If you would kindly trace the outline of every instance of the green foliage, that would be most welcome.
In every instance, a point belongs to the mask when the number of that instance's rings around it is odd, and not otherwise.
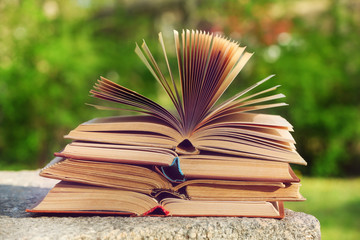
[[[0,126],[0,168],[33,168],[42,166],[50,159],[53,152],[61,150],[65,143],[62,136],[81,122],[102,114],[85,105],[89,101],[88,92],[99,76],[111,76],[126,85],[133,88],[148,89],[149,81],[142,81],[143,77],[147,76],[145,69],[136,69],[139,61],[133,52],[134,42],[127,39],[140,39],[135,33],[129,34],[132,27],[138,25],[146,27],[147,20],[139,18],[132,22],[124,23],[129,16],[123,16],[119,18],[115,15],[100,17],[105,19],[90,19],[96,14],[88,9],[84,9],[76,5],[72,1],[55,2],[23,1],[19,3],[8,3],[2,6],[0,13],[4,21],[0,29],[4,33],[0,42],[1,62],[0,101],[1,105]],[[121,33],[106,33],[117,24],[123,26],[128,38],[122,38]],[[108,20],[105,24],[99,25],[100,20]]]
[[[358,217],[360,213],[360,194],[357,190],[360,186],[360,178],[348,179],[332,179],[310,178],[303,177],[302,180],[301,194],[307,199],[305,202],[286,202],[285,207],[295,211],[301,211],[313,215],[320,221],[321,227],[321,234],[323,239],[353,239],[355,240],[360,238],[360,218]]]
[[[256,53],[228,91],[230,95],[271,74],[277,75],[268,85],[282,84],[281,92],[285,93],[290,107],[273,111],[287,118],[294,125],[298,151],[308,161],[309,167],[299,169],[305,173],[321,176],[339,176],[360,173],[360,121],[359,98],[360,55],[355,51],[360,49],[359,34],[359,19],[355,8],[336,1],[318,5],[318,12],[312,10],[312,1],[299,6],[291,2],[250,1],[244,4],[237,1],[189,1],[185,4],[165,1],[155,5],[150,1],[141,5],[134,1],[55,1],[51,0],[41,1],[34,0],[14,1],[0,1],[0,78],[0,168],[34,168],[43,166],[51,157],[52,153],[61,149],[66,144],[62,136],[83,121],[113,113],[97,111],[83,103],[97,103],[87,95],[98,76],[104,76],[168,105],[160,89],[134,52],[135,42],[141,43],[144,38],[157,56],[157,32],[163,31],[166,39],[172,29],[195,28],[223,33],[238,41]]]
[[[282,84],[281,91],[287,96],[286,100],[290,107],[276,111],[286,117],[294,126],[295,131],[294,136],[297,141],[298,152],[310,163],[308,167],[299,169],[305,173],[320,176],[333,176],[356,175],[360,174],[360,110],[359,106],[360,100],[359,92],[360,88],[360,55],[355,52],[360,49],[360,44],[358,40],[360,23],[357,13],[350,3],[346,4],[335,1],[316,5],[324,10],[313,10],[311,0],[305,4],[275,2],[271,3],[265,1],[240,4],[235,1],[229,1],[225,6],[222,13],[227,16],[221,25],[217,25],[215,29],[227,32],[235,36],[242,36],[242,42],[256,51],[252,59],[250,74],[246,78],[252,81],[261,79],[270,74],[277,74],[271,84]],[[302,14],[306,9],[308,14]]]
[[[309,170],[311,174],[319,176],[336,176],[343,175],[345,169],[352,174],[359,173],[360,167],[358,160],[359,156],[360,128],[359,93],[360,85],[359,81],[360,69],[354,66],[360,66],[360,56],[353,53],[354,49],[360,49],[360,43],[356,40],[359,35],[350,28],[342,33],[340,30],[343,24],[350,26],[354,23],[350,21],[345,23],[330,11],[317,19],[317,24],[313,26],[307,26],[305,30],[300,23],[298,29],[294,29],[294,42],[300,42],[300,46],[293,48],[290,41],[289,46],[281,46],[282,55],[272,66],[284,86],[284,90],[288,93],[289,111],[289,120],[294,124],[296,131],[295,135],[299,143],[299,150],[306,158],[310,164]],[[321,29],[329,20],[331,24],[327,30]],[[342,7],[334,5],[332,11]]]

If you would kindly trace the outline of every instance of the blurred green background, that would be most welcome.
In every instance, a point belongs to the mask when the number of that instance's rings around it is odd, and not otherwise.
[[[66,143],[62,136],[81,123],[95,117],[108,116],[116,113],[96,110],[83,103],[99,103],[90,98],[88,92],[99,76],[104,76],[166,105],[162,91],[146,68],[134,53],[135,42],[141,43],[144,38],[155,53],[160,50],[157,41],[157,33],[161,31],[170,42],[173,29],[198,29],[225,34],[247,46],[248,51],[255,53],[228,91],[228,96],[271,74],[277,74],[265,87],[281,84],[280,92],[284,93],[289,107],[275,109],[274,112],[285,117],[294,125],[298,151],[308,161],[308,167],[296,168],[299,175],[311,176],[308,188],[304,180],[304,195],[310,200],[297,206],[308,206],[316,202],[321,205],[322,191],[332,191],[336,195],[336,188],[330,188],[334,181],[318,177],[335,177],[343,183],[338,188],[355,192],[360,190],[359,178],[360,172],[360,17],[360,4],[358,0],[280,1],[239,1],[122,0],[97,1],[93,0],[0,0],[0,169],[7,170],[32,169],[44,166],[52,157],[53,152],[61,150]],[[340,204],[353,204],[354,208],[349,211],[353,226],[360,230],[360,196],[349,194],[349,200]],[[316,205],[311,208],[302,208],[316,215]],[[334,222],[325,221],[329,230]],[[335,215],[319,215],[325,219]],[[354,236],[360,233],[355,230]]]

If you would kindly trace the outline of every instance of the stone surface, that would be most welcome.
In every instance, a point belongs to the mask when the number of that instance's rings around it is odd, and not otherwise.
[[[38,171],[0,172],[0,239],[128,239],[310,239],[320,239],[320,222],[314,217],[304,213],[296,212],[286,209],[285,211],[286,217],[281,220],[274,219],[221,217],[215,218],[198,217],[194,218],[172,217],[143,217],[133,218],[117,216],[93,216],[45,215],[26,213],[25,209],[30,207],[43,198],[56,181],[39,177]]]

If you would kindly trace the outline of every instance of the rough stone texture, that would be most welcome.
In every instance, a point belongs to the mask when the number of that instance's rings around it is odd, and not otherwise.
[[[45,215],[26,213],[25,209],[30,207],[43,198],[56,181],[38,177],[38,171],[0,172],[0,239],[128,239],[310,239],[321,239],[320,222],[314,217],[304,213],[296,212],[286,209],[286,217],[282,220],[254,218],[210,218],[202,217],[194,218],[172,217],[143,217],[133,218],[117,216],[93,216]]]

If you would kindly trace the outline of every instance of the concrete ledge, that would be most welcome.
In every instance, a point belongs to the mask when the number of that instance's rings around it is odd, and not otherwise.
[[[56,181],[38,177],[38,171],[2,172],[0,174],[0,239],[321,239],[320,222],[314,216],[285,209],[286,216],[283,220],[254,218],[209,218],[203,217],[193,218],[171,217],[153,217],[133,218],[114,216],[49,216],[26,213],[25,209],[34,204],[43,198]]]

